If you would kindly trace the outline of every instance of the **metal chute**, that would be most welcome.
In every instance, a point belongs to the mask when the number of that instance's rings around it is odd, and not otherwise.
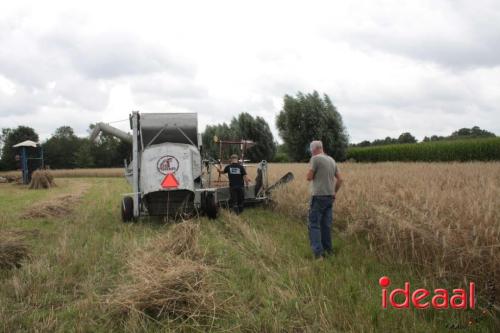
[[[122,140],[131,144],[132,144],[132,135],[129,134],[121,130],[102,122],[98,122],[95,126],[89,138],[91,142],[95,141],[98,135],[102,132],[116,137],[121,139]]]

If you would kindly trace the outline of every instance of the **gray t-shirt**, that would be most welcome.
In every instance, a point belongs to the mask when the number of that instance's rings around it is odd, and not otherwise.
[[[311,191],[313,196],[318,195],[335,195],[335,178],[334,178],[338,171],[338,168],[334,159],[326,154],[320,154],[312,157],[310,161],[310,167],[313,171],[314,174],[311,187]]]

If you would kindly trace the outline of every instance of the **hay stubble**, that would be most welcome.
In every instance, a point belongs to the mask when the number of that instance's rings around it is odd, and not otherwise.
[[[51,218],[63,217],[71,213],[77,206],[89,188],[88,184],[82,183],[80,184],[76,184],[73,188],[72,193],[60,195],[48,200],[42,201],[34,204],[25,209],[21,216],[22,219]]]
[[[25,240],[22,232],[4,230],[0,232],[0,269],[7,269],[16,268],[20,267],[23,260],[29,257],[29,248]]]
[[[110,305],[113,312],[120,313],[130,316],[139,315],[157,319],[163,317],[168,317],[172,319],[191,320],[197,322],[213,318],[220,310],[220,305],[217,305],[215,294],[208,284],[208,274],[214,269],[205,262],[204,257],[198,246],[199,225],[193,222],[184,222],[173,226],[169,232],[160,234],[152,239],[145,245],[140,246],[134,250],[127,262],[127,271],[121,282],[113,293],[107,296],[105,302]]]

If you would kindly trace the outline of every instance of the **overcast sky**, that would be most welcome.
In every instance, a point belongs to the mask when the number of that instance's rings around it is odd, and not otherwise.
[[[90,122],[124,120],[132,109],[147,112],[198,112],[201,132],[205,125],[228,121],[240,112],[265,117],[276,135],[275,117],[282,107],[283,95],[316,90],[330,96],[343,118],[352,142],[394,136],[409,130],[421,140],[425,135],[446,135],[459,128],[477,125],[500,135],[500,1],[439,1],[270,1],[136,1],[128,4],[124,1],[80,1],[81,5],[69,5],[70,1],[16,1],[0,1],[0,127],[33,126],[44,140],[60,125],[71,125],[78,135],[85,135]],[[118,127],[127,128],[127,123],[116,123]]]

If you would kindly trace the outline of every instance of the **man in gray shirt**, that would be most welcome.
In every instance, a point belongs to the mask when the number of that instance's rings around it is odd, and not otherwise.
[[[333,205],[336,195],[342,184],[342,179],[336,163],[334,159],[324,153],[323,146],[321,141],[313,141],[310,145],[310,149],[312,155],[306,180],[311,181],[311,197],[309,215],[309,225],[308,225],[310,244],[315,258],[320,258],[327,254],[332,254],[333,250],[331,236],[331,228],[333,220]]]

